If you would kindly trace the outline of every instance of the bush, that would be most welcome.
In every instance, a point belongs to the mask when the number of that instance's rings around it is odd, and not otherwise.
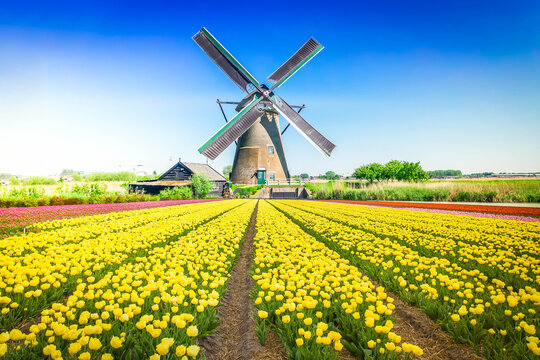
[[[236,194],[234,195],[237,197],[243,198],[247,198],[249,197],[264,187],[264,185],[258,185],[256,186],[244,187],[240,188]]]
[[[205,175],[203,174],[195,174],[191,176],[191,180],[193,189],[194,196],[197,198],[205,198],[211,190],[213,185],[212,181]]]
[[[57,182],[53,179],[48,177],[38,176],[34,176],[22,180],[22,184],[25,185],[55,185],[56,183]]]
[[[89,182],[104,181],[125,181],[132,182],[137,180],[137,176],[133,173],[128,171],[124,171],[115,173],[98,172],[90,174],[84,176],[84,180]]]
[[[18,185],[20,184],[20,180],[16,177],[15,176],[11,176],[9,179],[10,184],[13,185]]]
[[[467,191],[459,191],[461,192],[457,192],[454,198],[454,201],[461,202],[471,202],[472,200],[472,196],[471,192]]]
[[[187,186],[178,186],[170,188],[169,188],[160,192],[159,197],[160,199],[167,200],[179,200],[188,199],[192,198],[193,194],[191,187]]]
[[[59,205],[63,205],[65,200],[58,196],[52,196],[49,201],[49,205],[54,206]]]

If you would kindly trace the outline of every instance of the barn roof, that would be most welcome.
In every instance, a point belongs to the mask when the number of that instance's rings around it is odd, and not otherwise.
[[[225,177],[207,164],[195,163],[183,162],[181,163],[194,173],[197,174],[203,174],[207,176],[210,180],[215,181],[227,181]]]

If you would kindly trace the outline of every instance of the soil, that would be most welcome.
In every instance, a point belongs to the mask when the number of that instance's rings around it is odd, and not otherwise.
[[[201,340],[199,344],[202,349],[202,355],[210,360],[252,360],[288,359],[288,355],[281,340],[272,329],[268,329],[265,346],[261,345],[255,333],[256,323],[254,315],[256,311],[249,295],[253,288],[253,281],[250,274],[254,251],[253,244],[258,204],[253,213],[249,226],[240,248],[240,253],[236,263],[232,269],[231,276],[227,284],[227,291],[221,301],[221,305],[218,309],[218,317],[221,323],[214,334]]]
[[[448,333],[441,329],[441,327],[417,308],[410,305],[400,300],[396,294],[386,291],[388,295],[394,299],[395,308],[392,315],[395,318],[393,331],[402,337],[402,342],[407,342],[418,346],[423,349],[424,353],[419,359],[438,360],[480,360],[485,358],[477,355],[471,346],[467,344],[459,344],[454,341]]]

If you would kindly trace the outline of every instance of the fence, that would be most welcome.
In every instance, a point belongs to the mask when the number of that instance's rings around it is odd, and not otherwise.
[[[270,186],[276,186],[274,185],[281,186],[303,186],[307,183],[304,180],[300,179],[301,180],[291,179],[283,179],[279,180],[266,180],[266,181],[265,185]]]

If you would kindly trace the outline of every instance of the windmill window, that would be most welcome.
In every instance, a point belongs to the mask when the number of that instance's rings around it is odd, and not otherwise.
[[[272,146],[268,146],[268,153],[270,154],[274,154],[274,147]]]
[[[275,181],[275,173],[273,172],[269,172],[269,180],[273,181],[274,179]]]

